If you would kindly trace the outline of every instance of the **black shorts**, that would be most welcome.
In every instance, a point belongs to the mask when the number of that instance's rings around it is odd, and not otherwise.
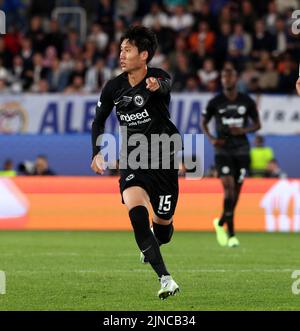
[[[250,163],[250,153],[235,153],[227,151],[219,154],[215,154],[215,163],[219,177],[229,176],[233,176],[237,183],[242,183],[249,171]]]
[[[124,203],[122,194],[125,189],[134,186],[142,187],[148,193],[154,213],[160,218],[167,220],[171,219],[175,211],[178,198],[178,169],[156,169],[158,170],[150,169],[139,169],[135,170],[127,169],[120,169],[120,178],[119,182],[122,199],[122,203]]]

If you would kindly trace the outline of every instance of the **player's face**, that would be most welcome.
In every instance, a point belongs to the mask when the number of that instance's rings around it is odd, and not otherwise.
[[[139,53],[137,47],[128,41],[128,39],[125,39],[122,43],[120,49],[120,65],[122,70],[126,72],[131,72],[139,69],[145,65],[145,63],[147,56],[147,52],[143,52]]]
[[[227,90],[231,90],[235,88],[236,86],[237,80],[237,76],[235,72],[234,71],[230,72],[223,71],[221,75],[221,80],[223,88]]]

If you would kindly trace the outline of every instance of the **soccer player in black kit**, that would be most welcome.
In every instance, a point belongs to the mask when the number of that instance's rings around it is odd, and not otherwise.
[[[237,79],[237,73],[234,68],[228,67],[221,72],[221,80],[223,92],[210,100],[206,108],[203,112],[202,123],[203,132],[207,135],[215,150],[215,163],[217,168],[218,174],[221,179],[224,191],[224,196],[223,211],[221,217],[214,220],[214,227],[216,231],[217,239],[218,243],[222,246],[236,247],[239,246],[239,241],[235,235],[234,226],[234,213],[238,200],[243,182],[249,168],[250,162],[250,146],[246,134],[252,132],[259,130],[261,126],[258,113],[255,102],[247,95],[238,92],[236,87]],[[215,119],[216,137],[209,131],[208,124],[213,117]],[[223,226],[226,222],[227,226],[227,234]],[[250,117],[251,124],[247,121]]]
[[[126,128],[127,144],[122,146],[120,156],[120,164],[128,161],[127,167],[120,167],[120,178],[119,182],[122,201],[127,206],[136,241],[141,253],[142,262],[150,264],[159,277],[161,288],[158,293],[159,299],[164,299],[171,295],[175,295],[180,289],[171,276],[166,267],[160,251],[160,245],[168,243],[171,239],[173,232],[173,219],[178,197],[178,167],[172,166],[168,169],[162,168],[152,169],[149,163],[148,169],[140,168],[134,170],[128,159],[128,155],[135,147],[127,142],[136,134],[146,136],[149,147],[152,134],[166,134],[170,136],[180,133],[170,120],[168,108],[170,100],[170,89],[171,83],[169,74],[160,69],[146,66],[152,58],[157,47],[157,40],[155,35],[151,30],[144,27],[131,27],[122,37],[120,41],[120,65],[123,73],[108,82],[102,90],[101,96],[96,108],[96,114],[92,126],[93,161],[90,167],[97,173],[102,174],[105,167],[99,144],[98,137],[104,133],[105,122],[115,105],[118,120],[121,128]],[[150,203],[153,209],[153,219],[152,228],[150,227],[148,210]],[[170,161],[174,160],[174,149],[169,150]],[[157,163],[161,166],[162,153],[161,152]],[[148,153],[149,162],[153,161]]]

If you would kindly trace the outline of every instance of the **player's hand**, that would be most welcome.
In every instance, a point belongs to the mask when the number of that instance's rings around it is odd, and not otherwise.
[[[300,97],[300,77],[299,77],[296,83],[296,87],[297,93]]]
[[[221,139],[211,138],[213,139],[210,139],[212,145],[216,147],[220,147],[224,145],[225,144],[225,140]]]
[[[235,136],[242,135],[246,134],[245,133],[245,130],[243,128],[237,127],[229,127],[230,133]]]
[[[157,79],[153,77],[150,77],[146,79],[146,88],[152,92],[157,91],[160,87],[160,86]]]
[[[178,175],[180,176],[184,176],[186,174],[187,170],[184,164],[185,163],[180,162],[179,164]]]
[[[95,155],[91,164],[91,167],[94,172],[102,175],[104,173],[105,167],[105,162],[103,156],[100,154],[96,154],[98,155]]]

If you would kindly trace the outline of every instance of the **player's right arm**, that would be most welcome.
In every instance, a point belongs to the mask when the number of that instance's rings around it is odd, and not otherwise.
[[[300,76],[296,82],[296,87],[297,93],[300,97]]]
[[[169,74],[163,70],[161,69],[155,68],[154,71],[154,76],[146,78],[146,87],[149,91],[154,92],[155,92],[160,95],[167,95],[171,90],[171,78]]]
[[[92,151],[93,151],[91,167],[94,172],[102,175],[105,169],[105,164],[103,156],[101,154],[101,137],[104,133],[105,127],[105,123],[107,118],[110,114],[114,106],[111,88],[111,81],[105,85],[102,91],[100,99],[97,104],[96,109],[95,117],[92,126]]]
[[[219,139],[213,136],[209,130],[208,125],[209,122],[214,115],[215,113],[215,109],[212,101],[210,101],[207,106],[206,109],[204,109],[202,113],[201,126],[202,130],[207,136],[209,140],[213,146],[220,146],[224,145],[225,141],[221,139]]]

